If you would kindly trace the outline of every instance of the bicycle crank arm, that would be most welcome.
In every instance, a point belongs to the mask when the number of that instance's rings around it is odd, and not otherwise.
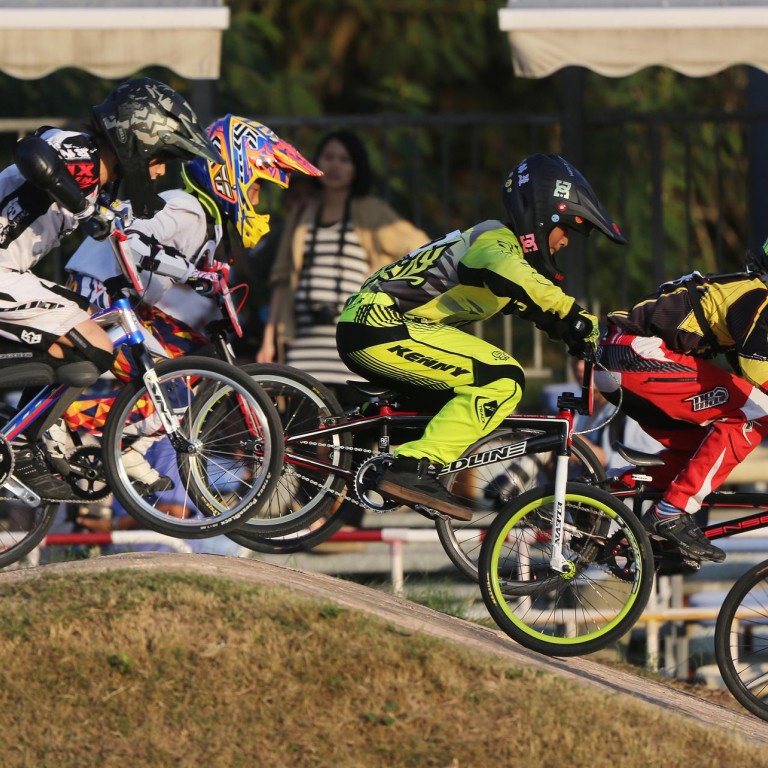
[[[3,487],[16,497],[19,501],[28,506],[35,508],[41,506],[42,502],[41,497],[36,494],[24,484],[16,479],[13,475],[6,480]]]

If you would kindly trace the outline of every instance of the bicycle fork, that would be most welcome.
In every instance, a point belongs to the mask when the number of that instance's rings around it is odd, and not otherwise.
[[[554,491],[554,504],[552,522],[550,565],[553,571],[560,573],[567,573],[573,566],[572,562],[563,556],[563,551],[565,524],[565,495],[568,476],[569,454],[560,452],[556,460],[556,465]]]
[[[138,342],[130,345],[135,365],[139,370],[154,411],[147,419],[157,419],[162,426],[162,430],[178,452],[189,453],[195,453],[196,445],[185,437],[181,428],[181,420],[169,400],[161,384],[149,352],[142,342]]]

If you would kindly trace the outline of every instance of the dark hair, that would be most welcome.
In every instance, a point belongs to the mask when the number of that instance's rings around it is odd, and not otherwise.
[[[315,153],[313,164],[317,164],[318,159],[327,144],[333,140],[339,141],[345,148],[350,156],[355,170],[350,190],[350,197],[358,197],[366,195],[370,190],[372,182],[372,173],[368,153],[361,139],[353,131],[342,129],[328,133],[320,142]]]

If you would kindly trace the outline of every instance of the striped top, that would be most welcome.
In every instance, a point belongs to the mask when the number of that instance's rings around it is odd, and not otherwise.
[[[342,238],[342,221],[329,225],[318,225],[315,233],[311,227],[306,240],[304,264],[295,294],[296,335],[287,352],[287,363],[304,371],[326,384],[343,384],[350,378],[355,377],[343,363],[338,354],[335,341],[336,323],[348,296],[358,291],[370,273],[367,257],[354,231],[351,222],[347,222]]]

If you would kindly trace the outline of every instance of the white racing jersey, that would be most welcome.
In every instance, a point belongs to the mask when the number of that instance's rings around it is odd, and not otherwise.
[[[152,219],[135,219],[126,230],[128,242],[140,273],[145,290],[142,300],[195,328],[200,328],[209,320],[216,304],[209,298],[201,296],[183,283],[196,264],[206,257],[212,258],[220,238],[209,239],[207,216],[197,198],[181,190],[172,190],[160,193],[166,204]],[[66,271],[91,277],[102,283],[121,273],[109,242],[86,238],[66,264]],[[157,271],[143,270],[141,265],[149,261],[154,262]]]
[[[53,249],[59,245],[64,236],[73,231],[78,223],[73,214],[54,202],[47,192],[36,187],[26,180],[15,165],[11,165],[0,173],[0,268],[21,272],[28,271]],[[39,134],[62,157],[69,172],[76,180],[90,202],[95,202],[99,189],[99,154],[95,142],[86,134],[49,128],[41,130]]]

